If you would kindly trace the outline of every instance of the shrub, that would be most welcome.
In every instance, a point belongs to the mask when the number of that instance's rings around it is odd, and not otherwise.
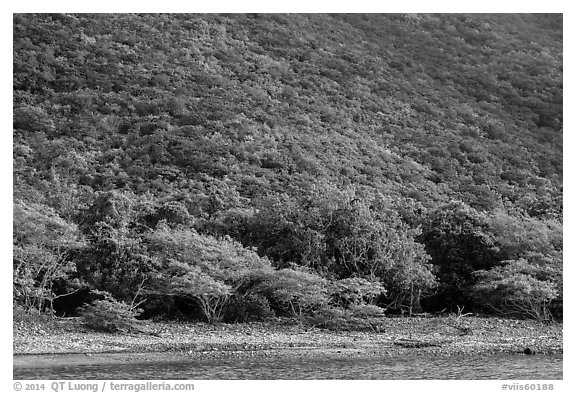
[[[154,232],[147,236],[149,250],[153,256],[162,262],[164,269],[160,270],[153,281],[152,286],[148,293],[160,296],[183,299],[197,303],[209,324],[218,321],[222,318],[224,308],[238,287],[242,285],[247,275],[259,269],[270,269],[270,265],[267,260],[258,256],[255,251],[245,248],[239,243],[229,238],[219,239],[209,236],[200,235],[194,230],[183,228],[170,229],[167,225],[159,223]]]
[[[167,268],[160,275],[157,280],[156,287],[151,293],[161,294],[195,301],[200,307],[208,323],[213,323],[221,320],[223,308],[232,294],[232,288],[228,285],[218,280],[203,272],[199,267],[176,261],[171,261]]]
[[[266,297],[256,294],[249,293],[244,295],[236,295],[231,298],[226,306],[225,306],[223,314],[223,321],[231,323],[241,322],[260,321],[265,320],[274,316],[275,315],[274,311],[270,308],[270,303]]]
[[[96,300],[85,306],[80,309],[80,316],[83,323],[90,328],[98,331],[113,332],[125,332],[139,331],[137,326],[139,322],[135,319],[142,311],[138,309],[134,309],[132,305],[117,301],[108,295],[105,299],[100,300]]]
[[[14,237],[13,260],[13,299],[29,311],[53,313],[53,304],[55,299],[72,294],[78,290],[82,285],[70,278],[76,271],[76,266],[71,260],[70,256],[73,252],[82,248],[84,244],[76,226],[64,220],[52,209],[45,205],[16,201],[14,205],[13,220]],[[65,281],[69,284],[61,294],[56,294],[54,290],[55,284],[58,280]]]
[[[358,305],[371,302],[380,295],[386,293],[385,289],[379,282],[372,282],[362,278],[347,278],[334,282],[331,292],[331,297],[333,302],[345,308],[354,305]]]
[[[349,314],[343,309],[339,307],[327,307],[319,310],[306,319],[306,324],[316,327],[332,330],[349,330]]]
[[[187,223],[190,219],[189,213],[185,205],[181,202],[175,201],[164,203],[159,209],[158,209],[154,218],[158,221],[165,220],[168,224],[172,225],[183,224]]]
[[[19,129],[32,132],[44,132],[48,134],[55,131],[55,123],[48,114],[40,107],[28,106],[18,108],[14,109],[13,125],[14,129]]]
[[[505,265],[488,270],[483,270],[476,273],[479,279],[478,283],[472,288],[472,295],[476,301],[486,307],[499,313],[527,317],[542,320],[547,320],[551,318],[550,307],[551,302],[559,296],[559,292],[555,283],[542,277],[537,277],[543,268],[531,265],[524,259],[505,261]]]
[[[259,293],[265,296],[282,312],[301,320],[305,314],[309,314],[326,306],[328,302],[327,282],[324,278],[303,270],[284,269],[272,272],[254,289]]]
[[[368,319],[373,318],[384,317],[385,313],[384,309],[375,305],[367,304],[362,304],[358,305],[354,305],[350,307],[350,311],[351,315],[355,317],[364,318]]]
[[[29,326],[36,324],[42,323],[46,323],[52,319],[52,314],[41,313],[36,309],[27,309],[20,305],[15,302],[13,304],[13,322],[23,324]]]

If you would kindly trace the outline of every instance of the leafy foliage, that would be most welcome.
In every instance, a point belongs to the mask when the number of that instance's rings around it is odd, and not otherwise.
[[[550,304],[559,294],[558,289],[554,283],[546,279],[548,275],[546,269],[529,264],[525,259],[511,261],[506,261],[502,267],[496,267],[490,270],[477,272],[479,279],[478,283],[472,289],[475,297],[477,297],[480,303],[501,313],[546,320],[551,319]]]
[[[52,312],[54,299],[71,294],[83,286],[81,282],[74,277],[76,267],[69,257],[70,253],[84,246],[76,226],[63,220],[51,209],[44,206],[17,201],[14,206],[13,226],[14,232],[14,244],[13,281],[14,299],[24,306],[25,310],[33,310],[40,312],[47,310]],[[59,281],[67,282],[62,293],[56,293],[55,284]]]
[[[494,267],[498,262],[497,254],[498,250],[484,217],[474,209],[462,203],[453,202],[430,211],[425,219],[420,239],[425,245],[436,266],[436,274],[442,284],[438,296],[442,307],[461,305],[467,305],[465,291],[474,283],[474,271]]]
[[[203,272],[196,266],[192,266],[174,261],[169,264],[160,281],[161,285],[157,290],[160,294],[168,296],[174,296],[191,299],[197,302],[201,308],[203,314],[209,323],[218,322],[221,318],[223,308],[232,293],[231,287],[213,278],[209,275]]]
[[[235,295],[229,300],[224,309],[223,321],[233,323],[239,322],[262,321],[275,316],[275,312],[271,309],[269,300],[264,296],[252,293],[241,295]]]
[[[331,292],[332,302],[342,307],[347,308],[353,306],[358,306],[367,303],[371,303],[379,296],[385,293],[384,287],[378,283],[371,282],[365,279],[359,278],[350,278],[335,281]]]
[[[270,268],[267,261],[258,257],[254,252],[246,249],[236,242],[229,239],[220,240],[210,237],[199,235],[196,231],[183,229],[173,230],[166,226],[159,225],[148,237],[149,249],[152,253],[162,260],[163,269],[156,274],[154,288],[151,292],[162,295],[190,299],[199,305],[205,318],[211,323],[218,321],[222,318],[224,308],[229,299],[235,292],[235,288],[241,285],[244,277],[254,270]]]
[[[14,300],[29,309],[50,310],[56,298],[74,305],[86,301],[77,290],[106,290],[120,301],[132,300],[143,283],[159,309],[179,308],[185,314],[203,313],[205,319],[218,320],[232,299],[254,309],[254,318],[266,309],[264,297],[274,311],[298,316],[318,314],[333,284],[346,282],[351,292],[334,313],[349,313],[360,295],[369,307],[383,307],[390,312],[453,309],[457,306],[486,310],[471,293],[488,279],[483,275],[519,259],[550,274],[525,274],[558,291],[546,307],[561,316],[562,213],[563,51],[562,15],[552,14],[335,14],[255,15],[153,14],[13,14]],[[377,296],[358,294],[365,283],[341,280],[365,280],[386,290]],[[298,283],[298,277],[317,291],[316,298]]]
[[[100,300],[95,300],[80,309],[80,316],[83,324],[92,329],[102,331],[114,333],[121,332],[125,333],[129,332],[138,331],[138,320],[135,319],[142,311],[126,303],[117,301],[109,295]]]
[[[410,228],[399,216],[394,207],[383,198],[357,195],[353,190],[339,190],[329,186],[315,184],[308,194],[298,199],[292,198],[285,195],[280,198],[271,198],[264,201],[260,210],[246,222],[247,230],[252,236],[246,241],[273,258],[282,266],[291,261],[325,274],[341,278],[361,277],[373,282],[380,282],[388,291],[389,303],[395,307],[404,307],[417,301],[418,293],[432,289],[436,284],[423,246],[415,241],[414,237],[418,235],[419,230]]]
[[[328,293],[326,280],[314,274],[302,270],[288,269],[288,268],[272,272],[259,284],[255,291],[267,297],[271,302],[280,312],[287,313],[297,319],[302,321],[303,316],[316,310],[324,307],[328,302]]]

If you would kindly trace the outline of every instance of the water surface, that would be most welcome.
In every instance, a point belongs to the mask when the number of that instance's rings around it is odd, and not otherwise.
[[[489,356],[407,356],[322,358],[317,357],[305,358],[242,358],[113,364],[81,365],[70,365],[50,367],[14,367],[14,379],[150,379],[223,380],[238,379],[263,380],[288,379],[296,380],[305,379],[373,379],[379,380],[434,379],[458,380],[475,379],[530,379],[553,380],[562,379],[562,355],[493,355]]]

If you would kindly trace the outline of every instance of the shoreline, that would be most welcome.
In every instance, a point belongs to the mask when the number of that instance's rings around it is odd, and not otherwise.
[[[562,323],[545,324],[537,321],[516,320],[491,317],[466,317],[463,323],[469,330],[467,334],[453,327],[451,317],[436,317],[386,317],[382,319],[383,331],[377,333],[364,331],[331,331],[273,322],[209,325],[204,323],[156,322],[143,321],[144,330],[150,334],[118,334],[94,332],[87,329],[76,319],[55,320],[47,323],[14,322],[13,360],[15,368],[26,367],[50,367],[72,364],[107,364],[131,362],[166,361],[184,361],[192,359],[212,359],[236,357],[330,357],[407,356],[427,354],[431,356],[468,356],[506,354],[523,354],[524,348],[530,348],[538,354],[563,354]]]

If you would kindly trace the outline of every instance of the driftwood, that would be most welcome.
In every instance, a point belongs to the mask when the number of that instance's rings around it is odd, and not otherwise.
[[[437,347],[441,347],[443,343],[437,342],[419,341],[413,340],[407,341],[409,340],[404,340],[402,341],[396,341],[392,343],[395,345],[400,346],[406,348],[418,348]]]

